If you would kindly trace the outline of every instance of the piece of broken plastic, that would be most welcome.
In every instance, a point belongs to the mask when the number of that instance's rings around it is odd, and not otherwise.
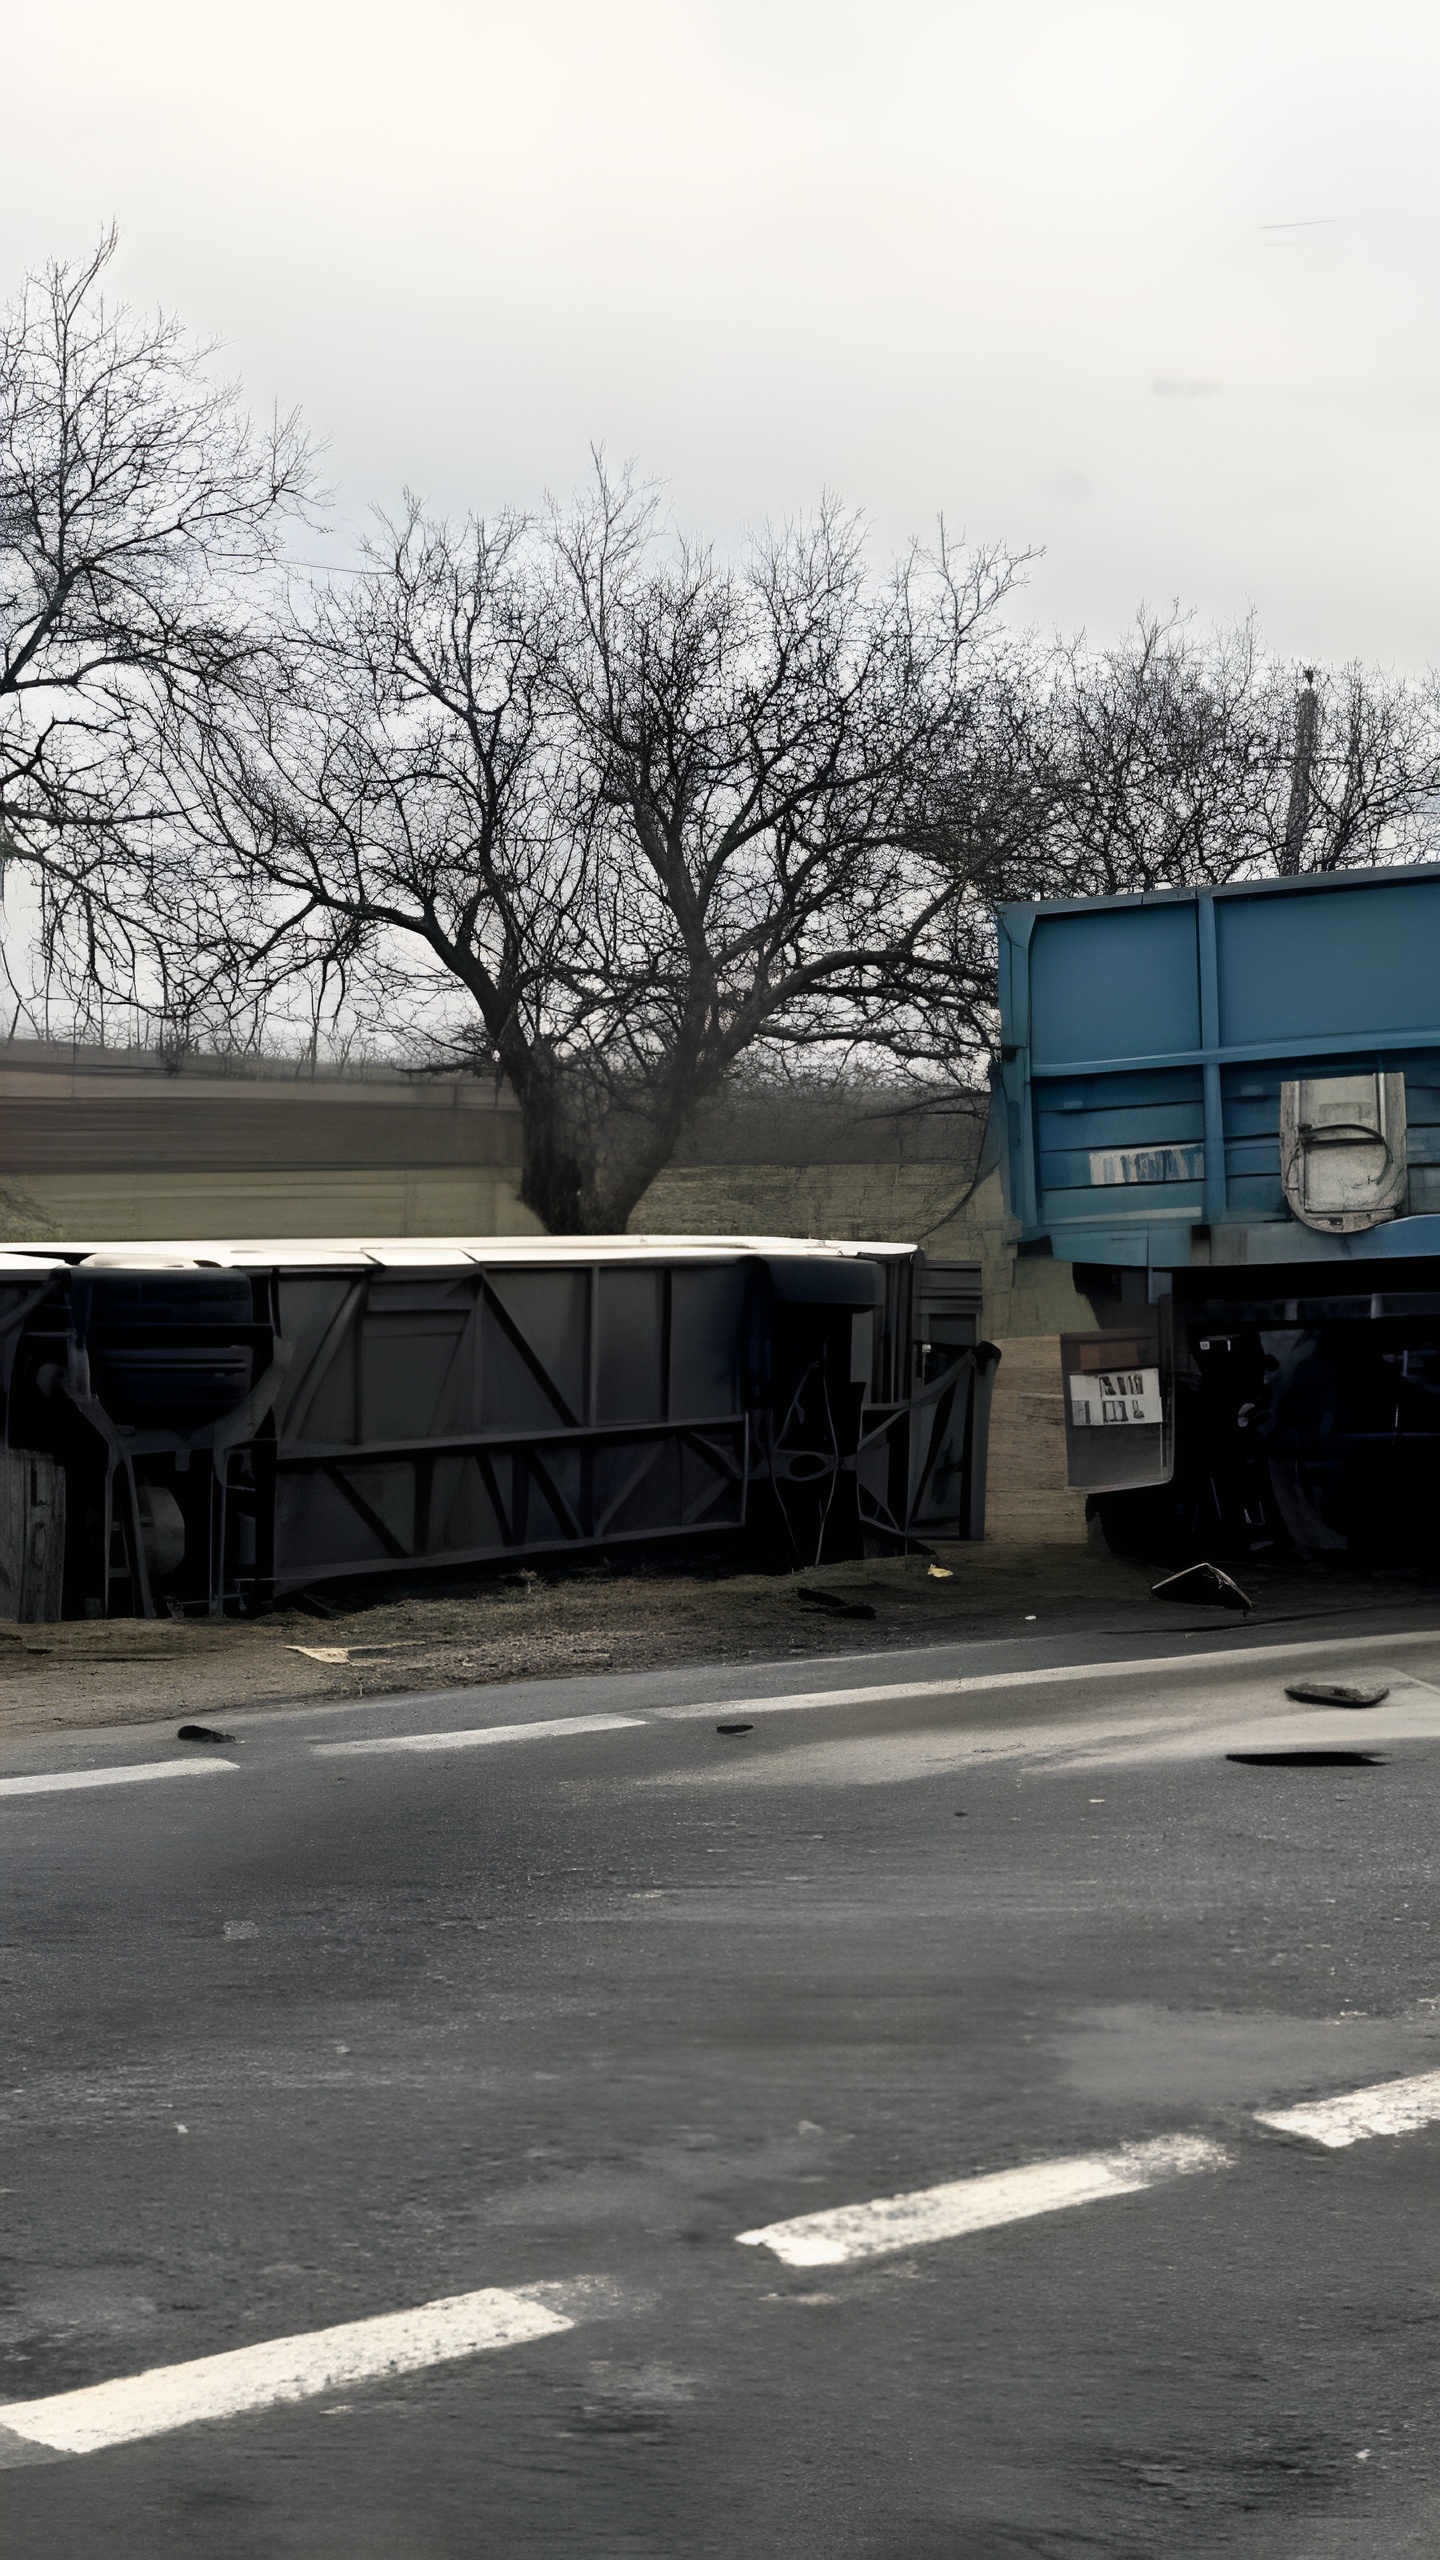
[[[1301,1679],[1286,1686],[1285,1695],[1296,1702],[1349,1708],[1368,1708],[1380,1704],[1389,1694],[1388,1685],[1351,1683]]]
[[[1164,1577],[1151,1587],[1151,1596],[1186,1604],[1213,1605],[1250,1613],[1254,1603],[1233,1578],[1220,1567],[1205,1560]]]

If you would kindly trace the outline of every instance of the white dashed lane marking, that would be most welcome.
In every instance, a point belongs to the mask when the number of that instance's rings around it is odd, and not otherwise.
[[[988,2173],[866,2202],[814,2212],[736,2235],[742,2245],[763,2246],[794,2266],[830,2265],[935,2243],[1070,2207],[1142,2190],[1165,2179],[1235,2165],[1235,2154],[1203,2137],[1179,2136],[1126,2145],[1109,2152],[1045,2162],[1019,2169]],[[1392,2081],[1284,2110],[1256,2111],[1255,2122],[1339,2149],[1366,2138],[1405,2135],[1440,2121],[1440,2071]]]
[[[0,1796],[25,1796],[130,1785],[145,1782],[237,1771],[239,1763],[207,1757],[169,1760],[131,1766],[17,1776],[0,1779]]]
[[[1331,2148],[1342,2148],[1366,2138],[1407,2134],[1440,2121],[1440,2071],[1393,2081],[1281,2111],[1257,2112],[1257,2121],[1271,2128],[1300,2135]]]
[[[57,2455],[86,2454],[187,2426],[311,2399],[336,2389],[421,2370],[566,2331],[589,2312],[619,2308],[619,2290],[608,2279],[592,2277],[513,2290],[494,2288],[434,2300],[411,2309],[290,2336],[34,2400],[0,2404],[0,2467]],[[742,2246],[762,2247],[797,2268],[834,2266],[951,2240],[1236,2165],[1237,2154],[1205,2136],[1173,2135],[961,2179],[775,2222],[736,2235]],[[1410,2133],[1440,2120],[1440,2072],[1385,2083],[1286,2110],[1257,2114],[1257,2122],[1338,2148],[1368,2137]]]
[[[575,2313],[544,2297],[584,2297],[584,2284],[513,2291],[494,2288],[438,2299],[407,2310],[274,2340],[27,2402],[0,2404],[0,2442],[9,2437],[12,2460],[20,2443],[63,2454],[92,2453],[178,2428],[314,2398],[334,2389],[419,2371],[474,2355],[532,2341],[573,2327]]]
[[[932,2244],[1084,2204],[1142,2191],[1166,2179],[1230,2166],[1232,2155],[1217,2143],[1183,2135],[1129,2145],[1105,2153],[1048,2161],[1022,2168],[976,2175],[924,2189],[810,2214],[736,2235],[742,2245],[766,2247],[786,2263],[800,2267],[832,2265]]]

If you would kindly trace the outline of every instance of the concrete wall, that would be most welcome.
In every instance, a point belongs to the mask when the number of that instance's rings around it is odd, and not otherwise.
[[[95,1243],[190,1238],[230,1239],[517,1234],[542,1233],[539,1223],[520,1203],[511,1176],[494,1168],[411,1171],[399,1166],[353,1170],[280,1168],[269,1173],[156,1171],[37,1174],[0,1186],[0,1241],[57,1238]]]
[[[1096,1330],[1090,1305],[1075,1290],[1070,1266],[1044,1257],[1017,1257],[1018,1224],[1005,1209],[998,1170],[985,1175],[970,1193],[963,1163],[674,1164],[652,1185],[629,1222],[632,1233],[724,1233],[801,1234],[845,1240],[921,1241],[936,1258],[978,1261],[982,1265],[986,1332],[995,1340]]]
[[[479,1078],[409,1076],[387,1069],[308,1072],[282,1060],[196,1060],[169,1076],[154,1055],[21,1040],[0,1046],[0,1238],[51,1235],[98,1241],[186,1236],[520,1234],[540,1231],[519,1200],[520,1116],[512,1095]],[[987,1332],[1009,1341],[1093,1327],[1065,1264],[1018,1256],[997,1170],[979,1172],[986,1115],[983,1094],[918,1111],[904,1091],[859,1085],[741,1090],[708,1107],[630,1219],[632,1233],[744,1232],[923,1242],[934,1255],[982,1263]]]
[[[1001,1356],[992,1398],[987,1475],[986,1533],[997,1544],[1084,1545],[1087,1535],[1084,1494],[1070,1490],[1066,1485],[1064,1403],[1058,1335],[999,1337]]]
[[[673,1164],[651,1185],[629,1220],[630,1233],[745,1233],[826,1237],[841,1241],[884,1240],[915,1241],[948,1214],[962,1185],[951,1167],[874,1162],[835,1164]]]
[[[513,1096],[478,1078],[414,1077],[387,1070],[305,1073],[281,1060],[202,1060],[167,1075],[153,1054],[17,1041],[0,1047],[0,1236],[102,1241],[187,1237],[538,1233],[538,1222],[518,1203],[520,1120]]]
[[[1056,1336],[1063,1331],[1086,1332],[1098,1329],[1090,1305],[1075,1289],[1071,1265],[1043,1256],[1018,1256],[1016,1249],[1020,1223],[1006,1211],[998,1167],[979,1180],[968,1202],[934,1233],[926,1248],[938,1254],[978,1260],[982,1263],[987,1328],[994,1339],[1028,1336]]]

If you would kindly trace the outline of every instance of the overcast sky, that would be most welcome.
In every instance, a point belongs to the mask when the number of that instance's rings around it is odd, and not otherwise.
[[[1415,0],[624,0],[44,0],[0,0],[5,112],[2,283],[120,223],[122,289],[223,339],[255,405],[298,401],[328,446],[338,543],[408,481],[438,506],[486,509],[575,484],[593,439],[663,478],[683,519],[725,537],[836,488],[895,542],[945,516],[973,536],[1044,548],[1029,588],[1035,618],[1108,634],[1146,597],[1229,617],[1252,603],[1280,647],[1418,665],[1440,657],[1440,151],[1440,12]]]

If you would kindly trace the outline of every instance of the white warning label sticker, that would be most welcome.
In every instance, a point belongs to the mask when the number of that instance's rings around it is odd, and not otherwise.
[[[1160,1424],[1163,1413],[1158,1367],[1079,1375],[1072,1373],[1068,1382],[1072,1424],[1078,1427]]]
[[[1130,1149],[1116,1148],[1092,1151],[1089,1158],[1091,1186],[1146,1185],[1165,1183],[1194,1183],[1204,1179],[1204,1148],[1199,1143]]]

